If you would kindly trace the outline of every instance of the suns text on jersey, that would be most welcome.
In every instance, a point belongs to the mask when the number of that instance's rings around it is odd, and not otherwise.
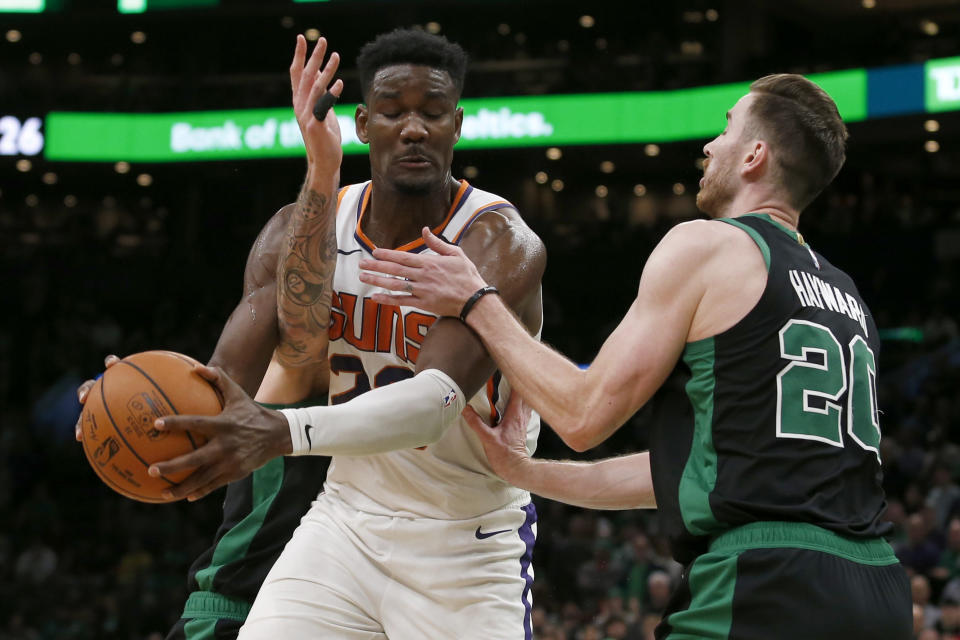
[[[437,320],[436,316],[413,310],[403,313],[400,306],[379,304],[366,296],[360,300],[358,295],[334,291],[331,297],[331,324],[328,338],[332,342],[341,338],[357,349],[366,352],[394,353],[405,362],[416,363],[420,348],[428,329]]]

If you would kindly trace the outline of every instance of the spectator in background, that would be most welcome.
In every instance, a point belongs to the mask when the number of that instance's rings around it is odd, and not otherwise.
[[[913,513],[907,519],[907,541],[896,548],[896,555],[907,570],[917,574],[925,574],[938,564],[940,556],[940,550],[928,537],[929,531],[923,516],[919,513]]]
[[[625,620],[620,617],[613,617],[608,620],[604,626],[604,640],[626,640],[628,637],[628,626]]]
[[[923,632],[925,627],[924,612],[923,607],[915,603],[912,604],[913,633],[916,638],[918,636]]]
[[[933,628],[939,620],[941,615],[940,609],[930,602],[931,594],[931,590],[929,580],[923,575],[914,575],[911,579],[911,593],[914,606],[920,608],[922,612],[923,622],[923,628]]]
[[[948,582],[960,576],[960,517],[954,517],[950,519],[947,529],[947,544],[939,559],[937,566],[931,570],[930,575],[939,582]]]
[[[960,594],[946,594],[941,598],[940,605],[940,618],[934,626],[937,631],[939,631],[943,640],[956,640],[960,639]]]
[[[626,577],[625,587],[624,591],[627,599],[628,609],[636,615],[640,613],[642,606],[646,601],[647,595],[647,580],[650,574],[655,571],[660,571],[664,569],[654,562],[649,538],[643,533],[637,533],[631,540],[632,562]]]
[[[41,585],[56,572],[58,561],[58,554],[40,538],[34,538],[29,547],[19,554],[15,564],[15,576],[18,581],[26,584]]]
[[[610,549],[604,544],[598,544],[594,550],[593,557],[579,567],[577,574],[577,583],[583,595],[594,601],[598,601],[608,594],[620,581],[621,576],[611,561]]]
[[[653,613],[661,616],[665,610],[669,601],[672,589],[672,581],[669,575],[663,571],[654,571],[648,577],[647,589],[648,593],[648,601],[644,611],[647,613]]]
[[[655,630],[660,621],[661,616],[654,614],[645,614],[640,622],[641,636],[642,640],[655,640]]]
[[[926,497],[926,505],[934,510],[934,525],[937,529],[944,530],[951,515],[951,510],[960,498],[960,488],[954,483],[950,469],[942,463],[935,466],[932,476],[932,486]]]

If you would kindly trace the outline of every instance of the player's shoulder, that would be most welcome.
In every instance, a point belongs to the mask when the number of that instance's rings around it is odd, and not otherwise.
[[[518,208],[510,201],[496,194],[469,185],[469,190],[460,208],[466,211],[465,227],[462,233],[464,239],[474,236],[506,234],[523,236],[528,234],[536,237],[521,215]]]
[[[489,251],[506,252],[513,255],[526,256],[532,258],[546,252],[543,242],[524,220],[516,208],[511,205],[488,209],[478,214],[466,230],[458,243],[469,256],[474,251],[491,252]]]
[[[753,243],[750,237],[735,225],[728,224],[718,219],[711,220],[699,219],[678,224],[668,231],[662,240],[658,248],[687,253],[702,259],[714,254],[742,251],[744,247]]]
[[[288,222],[296,209],[296,203],[294,202],[283,206],[274,213],[265,223],[258,236],[256,243],[262,246],[266,243],[271,244],[279,243],[284,234]]]

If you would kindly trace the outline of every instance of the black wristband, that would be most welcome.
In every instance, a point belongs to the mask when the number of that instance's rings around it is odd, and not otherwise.
[[[492,294],[501,295],[496,286],[489,285],[477,290],[465,303],[460,313],[459,318],[465,325],[467,316],[479,299],[488,294]]]

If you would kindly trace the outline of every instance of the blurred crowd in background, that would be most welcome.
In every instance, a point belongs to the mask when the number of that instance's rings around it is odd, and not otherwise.
[[[186,594],[185,568],[210,542],[219,518],[219,493],[195,504],[141,505],[115,495],[97,480],[72,437],[78,407],[74,395],[78,383],[99,370],[102,355],[168,347],[202,358],[209,356],[222,323],[240,290],[239,275],[246,247],[255,231],[212,229],[234,246],[229,279],[180,270],[164,251],[126,251],[116,247],[116,235],[100,237],[90,250],[46,259],[49,269],[32,271],[12,284],[15,298],[27,301],[12,329],[0,335],[0,397],[4,398],[3,422],[27,427],[0,431],[0,547],[0,638],[153,639],[177,618]],[[800,228],[813,246],[854,275],[884,335],[878,386],[883,430],[882,455],[894,546],[912,575],[918,639],[960,638],[960,452],[951,435],[960,416],[960,339],[956,317],[957,265],[941,249],[943,229],[956,222],[960,209],[928,208],[908,193],[895,200],[878,198],[870,179],[859,175],[832,188],[803,217]],[[594,512],[537,499],[540,532],[535,550],[534,622],[538,639],[647,639],[680,575],[652,511]],[[604,221],[589,213],[590,197],[570,193],[569,210],[579,210],[560,226],[529,207],[525,214],[548,245],[549,265],[544,283],[546,319],[544,338],[578,362],[587,362],[628,306],[645,257],[665,230],[682,218],[659,214],[639,223],[627,207],[611,210]],[[544,430],[538,455],[546,457],[598,458],[646,448],[646,411],[641,411],[609,441],[587,455],[570,452],[551,432]],[[122,281],[138,283],[145,291],[120,295]],[[200,233],[194,251],[202,253],[206,241]],[[848,182],[861,190],[844,192]]]

